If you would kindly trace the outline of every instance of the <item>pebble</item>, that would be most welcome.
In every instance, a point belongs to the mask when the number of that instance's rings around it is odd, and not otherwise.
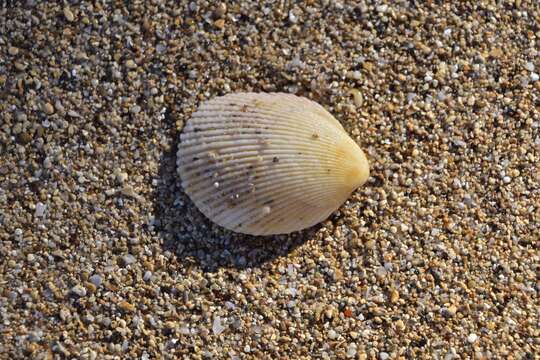
[[[132,255],[131,254],[127,254],[122,257],[123,263],[126,266],[136,263],[137,259]]]
[[[100,287],[102,283],[102,279],[100,275],[96,274],[93,275],[89,277],[89,281],[97,288],[99,288]]]
[[[472,333],[467,337],[467,342],[471,344],[475,343],[477,341],[478,337],[476,334]]]
[[[85,314],[87,315],[83,316],[83,320],[85,323],[90,324],[94,322],[95,320],[94,316],[90,314]]]
[[[226,3],[222,2],[220,2],[216,7],[214,11],[214,17],[216,18],[220,18],[224,17],[227,11],[227,7]]]
[[[213,333],[216,335],[220,335],[225,329],[226,328],[222,325],[222,321],[220,317],[218,316],[214,318],[212,326]]]
[[[134,114],[138,114],[141,110],[141,107],[139,105],[135,105],[130,108],[130,113]]]
[[[227,301],[226,300],[225,305],[228,310],[234,310],[236,307],[237,306],[233,303],[229,301]]]
[[[91,282],[87,282],[86,281],[85,286],[89,293],[95,293],[97,291],[97,287],[92,283]]]
[[[27,121],[27,116],[26,114],[22,112],[18,112],[16,116],[16,120],[19,122],[23,122]]]
[[[383,278],[388,274],[388,270],[383,266],[379,266],[378,268],[377,266],[376,272],[377,276]]]
[[[457,353],[455,349],[455,348],[452,347],[446,354],[444,358],[444,360],[451,360],[459,358]]]
[[[70,9],[69,7],[64,7],[63,12],[65,19],[69,22],[73,22],[75,19],[75,17],[73,13]]]
[[[48,207],[44,204],[40,202],[37,202],[35,206],[35,211],[34,215],[37,217],[43,217],[47,208]]]
[[[288,64],[288,69],[293,69],[297,68],[298,69],[302,69],[305,65],[300,59],[299,57],[294,57]]]
[[[54,105],[54,106],[56,110],[56,111],[60,112],[64,112],[65,109],[60,100],[57,100]]]
[[[291,24],[296,24],[298,20],[297,16],[296,16],[292,10],[290,10],[288,15],[288,19]]]
[[[445,307],[441,309],[442,314],[448,317],[454,317],[457,311],[457,307],[454,305],[450,305],[449,307]]]
[[[379,359],[382,360],[386,360],[390,358],[390,355],[388,353],[384,352],[380,352],[379,355]]]
[[[214,22],[214,26],[219,29],[223,29],[225,26],[225,20],[223,19],[219,19]]]
[[[47,102],[45,102],[42,108],[45,113],[45,114],[50,115],[54,114],[55,111],[53,105],[51,103]]]
[[[346,354],[348,358],[353,358],[356,356],[357,352],[357,347],[355,343],[352,343],[347,346],[347,350]]]
[[[15,68],[19,71],[21,72],[26,70],[27,66],[28,65],[19,61],[15,61],[14,64]]]
[[[356,89],[354,89],[350,90],[350,92],[353,96],[354,101],[355,105],[357,108],[361,108],[363,104],[363,97],[360,91]]]
[[[116,181],[121,184],[123,184],[128,178],[128,174],[125,172],[117,171],[115,177],[116,175]]]
[[[87,292],[87,291],[83,286],[79,285],[75,285],[75,286],[71,288],[71,293],[72,293],[80,297],[82,297],[86,296]]]
[[[397,303],[399,299],[400,296],[398,291],[396,289],[392,289],[390,292],[390,294],[389,298],[391,303]]]
[[[69,110],[68,113],[69,116],[72,117],[77,118],[81,117],[79,113],[73,110]]]
[[[128,69],[135,69],[137,68],[137,64],[131,59],[130,59],[126,61],[125,64]]]
[[[338,335],[336,331],[332,329],[328,331],[328,335],[327,333],[329,339],[333,340],[337,339]]]
[[[360,80],[362,79],[362,75],[360,71],[352,71],[350,74],[350,78],[354,79],[355,80]],[[354,89],[350,91],[352,92],[354,90],[360,94],[362,93],[359,90],[355,89]]]
[[[135,306],[130,303],[126,301],[121,301],[118,305],[119,308],[124,311],[128,312],[132,312],[135,310]]]
[[[8,48],[8,54],[12,56],[15,56],[19,54],[19,49],[17,47],[11,46],[9,47]]]

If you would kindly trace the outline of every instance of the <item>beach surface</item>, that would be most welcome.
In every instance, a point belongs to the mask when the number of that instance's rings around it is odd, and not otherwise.
[[[0,358],[5,359],[417,359],[536,359],[540,351],[539,310],[540,156],[540,2],[532,1],[191,1],[20,1],[0,2]],[[206,219],[183,192],[176,169],[176,151],[181,130],[202,100],[240,91],[294,93],[318,102],[334,115],[365,152],[371,165],[371,179],[324,223],[296,234],[255,238],[227,231]]]

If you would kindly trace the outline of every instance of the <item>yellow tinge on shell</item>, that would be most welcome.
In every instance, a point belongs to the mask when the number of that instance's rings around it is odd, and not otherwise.
[[[307,228],[324,220],[342,204],[356,188],[362,185],[369,177],[369,165],[363,152],[349,136],[339,122],[321,106],[308,99],[285,93],[237,93],[215,98],[202,104],[187,123],[181,135],[177,156],[178,169],[185,191],[203,214],[216,223],[233,231],[255,235],[283,234]]]

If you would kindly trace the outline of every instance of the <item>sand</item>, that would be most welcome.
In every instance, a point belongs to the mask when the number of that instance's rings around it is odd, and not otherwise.
[[[536,0],[495,2],[322,1],[247,1],[222,3],[209,1],[26,1],[0,3],[0,358],[152,359],[157,358],[216,359],[459,359],[537,359],[540,346],[538,286],[540,219],[540,5]],[[183,192],[175,167],[177,142],[184,124],[202,100],[237,91],[291,92],[315,100],[331,112],[365,151],[371,164],[371,179],[324,223],[292,235],[257,238],[232,233],[207,221]]]

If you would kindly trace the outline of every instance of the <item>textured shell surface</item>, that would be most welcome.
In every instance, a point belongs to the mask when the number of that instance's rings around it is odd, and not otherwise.
[[[349,136],[339,122],[319,104],[305,98],[283,93],[236,93],[215,98],[203,103],[187,122],[181,135],[177,156],[178,171],[185,191],[202,213],[211,220],[226,228],[237,232],[255,235],[284,234],[310,227],[324,220],[344,202],[356,188],[363,184],[369,176],[369,166],[365,154]]]

